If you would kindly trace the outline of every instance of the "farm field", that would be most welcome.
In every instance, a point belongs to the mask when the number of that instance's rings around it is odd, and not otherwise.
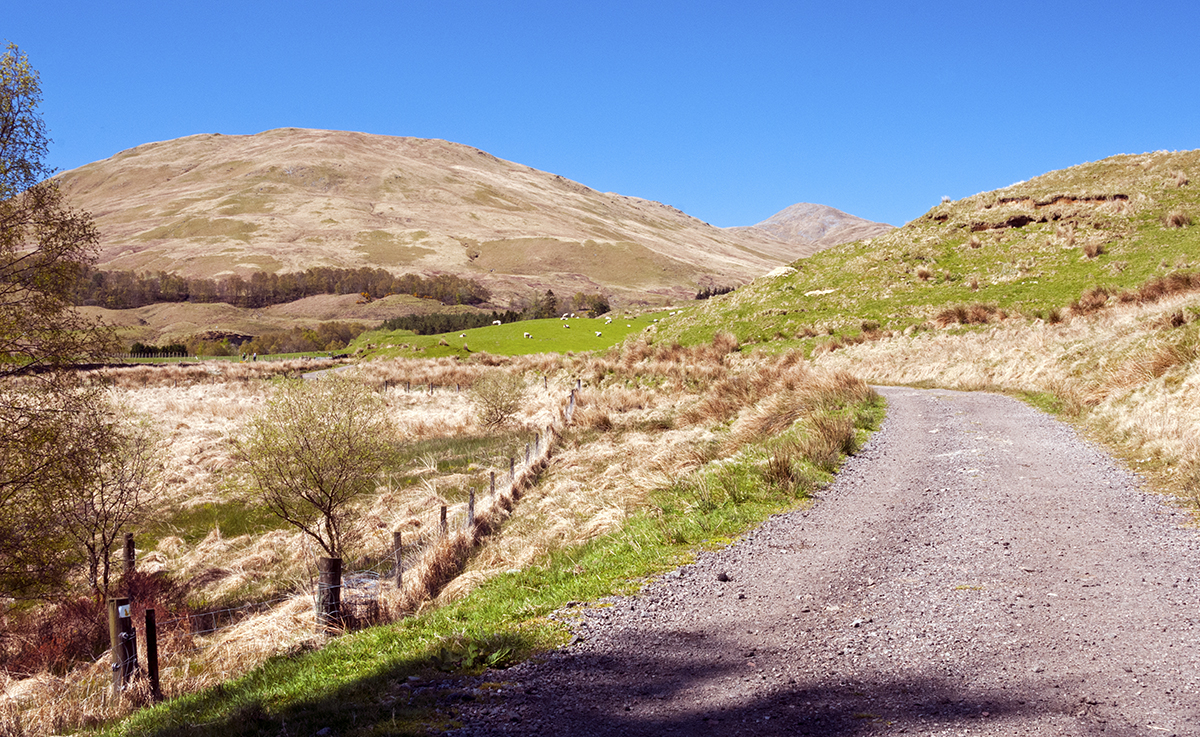
[[[351,345],[350,350],[371,348],[373,357],[418,356],[433,358],[451,356],[466,358],[476,353],[482,353],[511,356],[551,353],[563,354],[602,351],[618,346],[629,336],[653,329],[661,319],[684,312],[680,309],[643,313],[616,313],[610,317],[527,320],[436,335],[418,336],[405,331],[383,332],[379,331],[364,333]]]

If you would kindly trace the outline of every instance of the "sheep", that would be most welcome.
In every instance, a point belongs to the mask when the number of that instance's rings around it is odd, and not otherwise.
[[[595,333],[596,337],[601,337],[602,334],[601,331],[596,331]]]
[[[570,328],[570,324],[568,323],[564,323],[563,327],[568,329]]]
[[[525,332],[524,334],[524,338],[528,338],[527,339],[532,337],[530,333],[529,332]]]
[[[492,323],[492,325],[498,326],[502,324],[500,320],[494,320]]]
[[[569,313],[565,313],[561,316],[561,318],[559,319],[564,320],[568,319],[569,315]]]

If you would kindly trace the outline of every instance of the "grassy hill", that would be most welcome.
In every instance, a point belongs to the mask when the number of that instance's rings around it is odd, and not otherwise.
[[[474,148],[445,141],[316,130],[280,129],[249,136],[200,135],[143,145],[59,176],[71,204],[93,213],[102,234],[101,267],[109,269],[176,272],[190,277],[302,270],[316,265],[385,267],[399,272],[450,273],[483,281],[501,305],[550,288],[561,294],[603,291],[622,304],[663,301],[696,293],[697,286],[741,283],[816,250],[814,243],[795,245],[765,232],[717,228],[661,203],[594,190],[559,176],[500,159]]]
[[[708,301],[659,325],[658,340],[702,343],[718,330],[732,330],[745,344],[778,341],[776,348],[799,343],[810,349],[834,335],[846,336],[875,331],[899,331],[934,325],[947,308],[976,305],[1010,314],[1048,318],[1095,287],[1114,292],[1134,288],[1151,278],[1200,265],[1200,229],[1188,224],[1200,217],[1200,151],[1122,155],[1057,171],[1003,189],[936,206],[923,216],[885,235],[827,249],[774,276],[760,278],[735,293]]]

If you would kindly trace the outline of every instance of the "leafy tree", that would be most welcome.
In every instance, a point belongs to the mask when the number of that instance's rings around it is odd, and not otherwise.
[[[94,259],[98,237],[89,215],[68,208],[49,168],[43,162],[49,141],[37,109],[41,99],[39,76],[16,46],[11,43],[0,57],[0,428],[0,592],[12,596],[43,596],[59,588],[72,562],[63,544],[62,529],[38,503],[61,474],[75,419],[95,408],[97,388],[86,386],[71,369],[73,364],[101,356],[112,349],[110,334],[72,309],[72,296],[83,272]]]
[[[140,417],[125,409],[107,404],[98,411],[77,416],[66,463],[56,484],[47,488],[45,506],[56,518],[87,568],[87,580],[96,598],[101,601],[110,591],[112,552],[118,541],[144,513],[161,467],[158,441],[147,418]]]
[[[330,558],[341,558],[352,541],[350,518],[354,499],[375,489],[375,478],[392,457],[394,430],[383,399],[363,384],[333,374],[316,380],[295,380],[281,385],[263,411],[251,421],[246,435],[240,442],[240,456],[262,503],[274,514],[314,539]]]
[[[485,427],[492,428],[501,426],[509,422],[521,408],[525,400],[526,388],[523,376],[503,370],[494,370],[485,374],[473,383],[472,392],[478,418]]]
[[[534,317],[540,319],[552,318],[558,316],[559,305],[558,300],[553,291],[548,289],[544,296],[538,300],[533,309]]]
[[[609,312],[611,308],[607,298],[603,295],[598,293],[594,294],[588,294],[581,292],[577,292],[572,299],[575,312],[586,312],[592,317],[596,317]]]

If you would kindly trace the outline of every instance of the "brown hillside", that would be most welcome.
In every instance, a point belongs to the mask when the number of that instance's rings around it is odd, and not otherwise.
[[[172,271],[191,276],[301,270],[315,265],[384,267],[399,272],[446,272],[479,279],[492,291],[497,304],[518,302],[534,291],[604,291],[622,304],[690,296],[699,285],[741,283],[817,250],[810,243],[799,247],[763,231],[716,228],[661,203],[596,191],[565,178],[500,159],[470,147],[444,141],[318,130],[280,129],[249,136],[200,135],[140,146],[59,176],[72,204],[93,213],[102,234],[101,268]]]

